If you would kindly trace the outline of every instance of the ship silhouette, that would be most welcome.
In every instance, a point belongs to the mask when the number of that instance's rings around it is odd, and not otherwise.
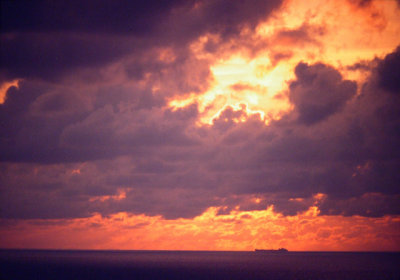
[[[280,248],[278,249],[255,249],[255,252],[259,252],[274,253],[284,253],[289,251],[285,248]]]

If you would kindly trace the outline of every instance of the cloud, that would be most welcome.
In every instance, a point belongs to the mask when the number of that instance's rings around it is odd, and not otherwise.
[[[375,59],[371,61],[367,60],[360,61],[346,67],[347,70],[354,71],[370,71],[375,68],[378,63],[379,63],[379,59]]]
[[[280,5],[280,1],[236,3],[232,5],[230,1],[192,2],[173,1],[141,4],[122,1],[105,1],[100,4],[87,1],[84,5],[73,3],[54,3],[50,6],[46,1],[28,2],[2,2],[2,24],[0,52],[0,75],[3,80],[22,78],[19,88],[12,87],[7,91],[5,103],[0,106],[2,133],[0,152],[4,161],[26,161],[49,162],[80,161],[114,156],[118,154],[114,148],[97,150],[93,147],[83,153],[81,149],[75,150],[74,138],[79,136],[78,130],[95,118],[111,109],[108,117],[125,118],[127,123],[136,121],[133,111],[140,110],[140,118],[149,125],[152,112],[161,111],[151,108],[165,106],[167,97],[204,92],[212,81],[208,60],[196,59],[189,49],[189,44],[203,34],[214,33],[228,39],[239,35],[241,28],[253,28]],[[112,120],[105,119],[105,124],[91,138],[114,144],[119,141],[128,141],[128,137],[147,139],[142,136],[134,136],[132,128],[125,127],[123,140],[105,140],[110,134],[100,136],[100,130],[113,129]],[[140,132],[153,138],[161,135],[142,128]]]
[[[11,80],[18,78],[37,78],[47,80],[59,80],[65,75],[73,75],[77,70],[86,69],[95,71],[100,67],[133,55],[138,58],[145,54],[147,50],[156,47],[170,47],[185,50],[190,42],[205,34],[219,34],[223,41],[239,35],[242,28],[255,28],[259,21],[263,20],[275,9],[279,7],[281,1],[250,1],[234,3],[230,1],[217,0],[219,1],[168,1],[161,3],[154,1],[139,3],[127,1],[104,1],[100,4],[91,1],[78,4],[74,2],[64,3],[54,3],[50,5],[45,1],[36,1],[32,3],[28,1],[2,3],[2,24],[0,54],[0,72],[4,79]],[[141,64],[141,67],[152,66],[151,64]]]
[[[150,12],[151,3],[141,5],[115,1],[102,3],[96,8],[69,6],[57,2],[51,7],[39,2],[24,5],[12,2],[4,3],[6,13],[21,9],[21,16],[29,9],[37,11],[24,18],[1,17],[6,24],[1,34],[1,76],[3,80],[20,78],[19,86],[8,88],[4,103],[0,105],[0,187],[1,217],[18,219],[87,217],[97,213],[107,216],[120,212],[161,216],[170,219],[196,217],[210,207],[219,207],[223,213],[233,210],[262,210],[273,205],[276,212],[291,216],[317,204],[323,214],[378,216],[398,214],[399,150],[399,101],[397,84],[392,75],[398,65],[398,50],[369,65],[370,75],[357,93],[356,82],[345,79],[333,66],[321,63],[298,63],[286,94],[293,108],[267,124],[261,115],[244,104],[223,107],[208,124],[198,122],[204,113],[196,99],[213,86],[213,78],[210,66],[227,44],[233,46],[247,38],[246,32],[268,17],[280,5],[280,1],[222,1],[168,2],[154,6],[155,13]],[[280,37],[312,42],[313,29],[304,28],[282,31]],[[205,36],[215,43],[215,48],[208,46],[208,53],[201,58],[191,46]],[[264,92],[264,87],[241,82],[231,86],[228,90]],[[193,97],[192,101],[174,108],[168,105],[173,98]],[[80,11],[81,17],[65,17],[72,11]],[[277,60],[291,56],[284,52]],[[115,14],[107,13],[110,4]],[[49,16],[48,9],[58,12]],[[122,17],[114,19],[120,11]]]
[[[88,1],[84,3],[70,3],[60,2],[49,5],[46,1],[37,1],[33,3],[29,1],[21,1],[19,2],[7,2],[2,4],[2,25],[5,32],[20,31],[38,31],[42,32],[57,31],[72,31],[79,30],[85,32],[114,33],[136,33],[148,34],[156,22],[155,18],[160,17],[175,5],[180,4],[180,1],[164,1],[162,4],[157,1],[151,1],[144,3],[132,3],[129,1],[105,1],[101,3],[96,3],[96,1]]]
[[[392,53],[387,55],[384,59],[379,66],[377,70],[378,72],[378,76],[379,86],[384,89],[395,94],[400,94],[400,82],[398,78],[397,74],[400,70],[400,46]]]
[[[275,210],[286,215],[294,215],[317,203],[322,214],[377,216],[399,213],[397,184],[398,156],[396,125],[399,118],[395,110],[398,96],[379,90],[375,71],[356,98],[354,82],[343,80],[338,71],[329,65],[299,63],[295,70],[296,79],[290,83],[289,96],[295,107],[282,118],[266,126],[259,115],[249,114],[245,105],[237,108],[227,106],[210,125],[200,126],[196,124],[199,113],[196,103],[179,109],[171,109],[164,106],[138,107],[135,102],[120,106],[114,105],[96,106],[92,100],[88,105],[75,108],[63,99],[61,108],[57,101],[60,93],[55,91],[41,95],[23,107],[32,114],[39,114],[39,120],[49,123],[48,116],[56,108],[61,120],[53,125],[59,130],[50,129],[52,134],[44,134],[34,142],[16,142],[23,146],[14,146],[14,156],[9,153],[10,144],[4,141],[3,161],[30,161],[31,163],[3,163],[2,189],[2,216],[10,218],[55,218],[86,217],[94,213],[109,215],[122,211],[152,215],[161,215],[169,219],[198,216],[210,206],[224,207],[228,212],[234,209],[249,210],[261,210],[273,205]],[[25,128],[13,132],[26,137],[39,137],[25,127],[22,116],[17,119]],[[13,99],[19,95],[14,88],[2,108],[11,108]],[[22,83],[19,90],[22,94],[28,83]],[[316,197],[318,193],[324,194],[323,199]],[[125,195],[117,199],[122,189]],[[69,115],[78,116],[80,111],[80,118],[74,119]]]
[[[296,80],[290,83],[290,87],[289,100],[295,105],[295,109],[298,113],[298,120],[304,124],[311,125],[327,118],[342,108],[346,102],[354,96],[356,92],[356,83],[348,80],[343,80],[341,74],[334,68],[321,64],[317,64],[310,66],[304,63],[300,63],[295,67]]]
[[[324,35],[326,31],[323,26],[311,25],[306,22],[304,22],[300,27],[292,29],[283,29],[278,31],[274,38],[274,45],[293,46],[297,47],[301,47],[307,44],[312,44],[319,45],[318,38]]]
[[[183,250],[246,250],[250,251],[256,248],[284,247],[293,250],[310,250],[343,251],[351,249],[353,251],[398,250],[398,230],[399,222],[396,217],[373,218],[363,217],[346,217],[334,215],[318,217],[316,209],[313,207],[296,217],[288,217],[277,214],[270,208],[257,211],[248,212],[235,210],[225,215],[217,215],[218,208],[211,208],[198,217],[191,219],[165,220],[158,216],[154,217],[121,213],[104,217],[97,215],[81,219],[12,221],[8,220],[8,226],[0,228],[2,236],[1,246],[5,248],[16,248],[83,249],[98,249],[155,250],[174,250],[178,247]]]

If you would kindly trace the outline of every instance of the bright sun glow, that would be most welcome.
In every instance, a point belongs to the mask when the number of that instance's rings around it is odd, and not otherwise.
[[[193,95],[186,99],[180,100],[171,100],[169,106],[177,108],[186,106],[194,101],[199,103],[200,111],[203,115],[199,123],[207,124],[211,124],[213,119],[217,117],[223,110],[227,106],[238,109],[241,104],[245,104],[249,115],[254,114],[260,114],[263,120],[267,122],[272,118],[278,118],[282,111],[287,111],[289,107],[286,99],[277,98],[276,95],[283,91],[287,85],[286,80],[291,78],[290,67],[283,65],[267,71],[267,67],[270,63],[268,57],[261,57],[251,60],[237,56],[232,56],[231,58],[219,61],[209,68],[214,76],[214,85],[206,92],[200,96]]]
[[[283,112],[292,109],[285,96],[288,82],[294,78],[293,70],[299,61],[310,63],[322,61],[337,68],[343,68],[342,75],[347,79],[354,79],[360,82],[365,78],[364,73],[357,71],[346,71],[344,66],[353,64],[360,61],[373,59],[377,54],[382,55],[389,52],[400,43],[400,37],[395,35],[400,33],[400,26],[395,18],[397,14],[395,1],[378,1],[364,10],[355,8],[350,5],[343,5],[336,1],[313,1],[312,3],[300,1],[288,1],[278,15],[272,17],[257,28],[257,39],[265,41],[266,47],[251,57],[239,51],[228,55],[224,54],[221,58],[213,59],[212,55],[202,50],[204,46],[208,41],[219,42],[219,37],[215,35],[201,36],[192,46],[192,51],[196,54],[197,58],[213,60],[210,69],[215,81],[208,90],[202,94],[198,95],[193,94],[184,99],[170,101],[168,106],[176,108],[183,107],[194,102],[198,103],[202,116],[198,124],[209,124],[228,106],[238,108],[241,104],[245,104],[248,110],[248,114],[263,112],[262,116],[266,124],[272,119],[279,119]],[[283,59],[271,62],[271,57],[283,57]],[[283,30],[294,30],[294,32],[279,32]],[[364,34],[371,34],[367,39]],[[332,10],[340,11],[332,14]],[[370,18],[370,14],[376,15]]]

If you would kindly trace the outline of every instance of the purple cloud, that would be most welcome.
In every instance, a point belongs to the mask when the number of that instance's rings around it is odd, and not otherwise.
[[[326,194],[325,199],[317,202],[322,214],[377,216],[399,213],[399,125],[400,119],[398,85],[392,74],[399,66],[398,49],[369,67],[370,75],[357,94],[356,82],[344,79],[335,67],[319,63],[310,65],[300,62],[295,69],[295,79],[290,82],[287,96],[295,109],[267,126],[258,115],[249,115],[244,104],[241,108],[228,107],[209,125],[198,126],[200,111],[196,102],[175,110],[167,107],[168,98],[202,93],[207,90],[212,81],[208,60],[197,58],[190,50],[190,44],[203,34],[215,34],[227,42],[240,39],[241,28],[253,28],[279,6],[280,1],[258,1],[252,2],[212,1],[151,3],[142,5],[114,1],[99,5],[98,10],[57,3],[50,7],[38,2],[28,4],[8,3],[2,11],[27,13],[27,7],[37,11],[24,18],[2,17],[0,74],[3,80],[20,78],[19,88],[13,87],[8,90],[5,101],[0,107],[0,214],[2,218],[17,219],[87,217],[97,212],[106,215],[122,211],[175,218],[197,216],[210,206],[222,206],[221,214],[237,207],[243,210],[264,209],[271,205],[284,215],[293,215],[314,205],[317,192]],[[61,13],[59,20],[47,15],[48,9]],[[231,90],[247,90],[250,86],[238,83]],[[71,11],[79,11],[80,17],[65,17]],[[150,12],[150,4],[154,4],[155,13]],[[122,16],[116,20],[114,16],[120,12]],[[287,36],[303,35],[289,32]]]
[[[352,81],[343,80],[341,74],[334,68],[321,64],[317,64],[310,66],[304,63],[299,63],[296,67],[295,72],[297,80],[290,83],[290,87],[289,100],[295,105],[295,109],[298,113],[298,117],[299,121],[305,124],[310,125],[325,119],[336,112],[343,107],[347,100],[354,96],[356,92],[356,83]]]

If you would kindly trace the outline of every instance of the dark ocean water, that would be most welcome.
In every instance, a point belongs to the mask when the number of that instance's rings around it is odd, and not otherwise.
[[[233,252],[183,251],[64,251],[42,250],[0,250],[0,279],[7,279],[289,279],[400,279],[400,253],[369,253],[337,252],[299,252],[277,253]]]

